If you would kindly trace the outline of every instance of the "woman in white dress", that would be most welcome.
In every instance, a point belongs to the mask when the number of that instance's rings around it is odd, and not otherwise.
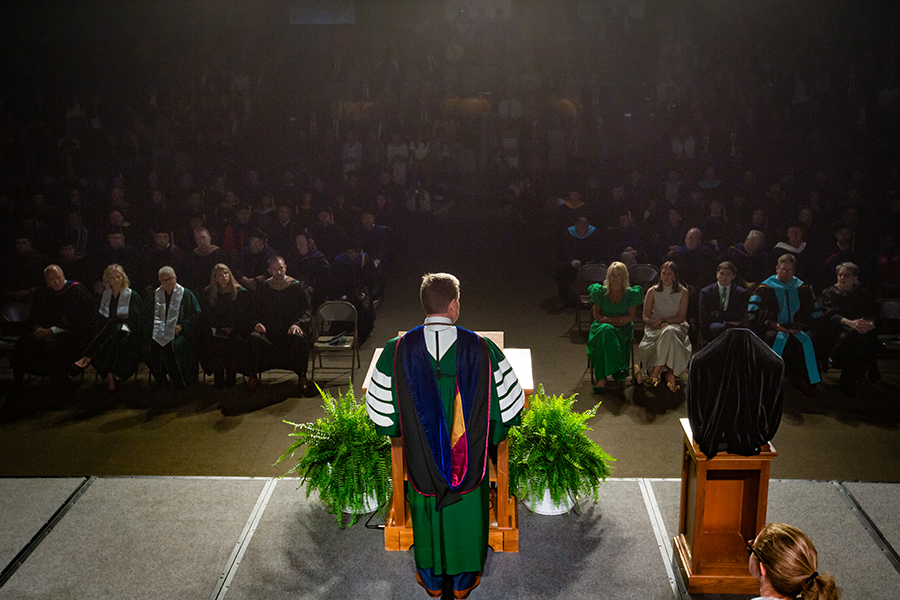
[[[676,378],[687,369],[692,353],[691,343],[688,334],[688,325],[686,319],[688,307],[688,290],[678,282],[678,268],[674,262],[668,261],[661,266],[659,283],[647,292],[642,317],[645,324],[645,332],[638,349],[642,361],[649,374],[647,381],[650,386],[659,385],[660,375],[664,372],[668,388],[673,392],[679,389]]]

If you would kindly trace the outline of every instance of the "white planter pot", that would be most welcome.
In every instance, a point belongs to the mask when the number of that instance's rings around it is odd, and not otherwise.
[[[575,500],[571,496],[567,494],[561,504],[557,505],[552,502],[549,490],[545,490],[543,498],[535,501],[523,498],[523,502],[527,508],[536,514],[552,516],[553,515],[559,515],[568,513],[575,504]]]
[[[373,493],[366,496],[363,501],[363,511],[359,514],[367,514],[375,511],[378,509],[379,505],[377,498],[374,493]],[[351,514],[349,511],[343,511],[347,514]]]

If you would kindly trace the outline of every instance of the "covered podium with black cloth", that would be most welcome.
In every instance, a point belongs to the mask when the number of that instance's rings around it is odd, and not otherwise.
[[[688,414],[695,441],[706,456],[712,458],[721,451],[747,456],[759,454],[760,448],[773,438],[780,423],[783,407],[783,392],[784,360],[749,329],[732,329],[719,336],[695,355],[690,364],[686,394]]]
[[[682,482],[679,534],[674,540],[675,558],[690,593],[750,594],[758,591],[759,582],[748,572],[745,542],[754,538],[766,523],[768,485],[771,461],[777,454],[770,441],[776,433],[782,415],[784,362],[772,349],[748,329],[737,328],[726,331],[692,358],[686,392],[689,419],[681,419],[683,429]]]

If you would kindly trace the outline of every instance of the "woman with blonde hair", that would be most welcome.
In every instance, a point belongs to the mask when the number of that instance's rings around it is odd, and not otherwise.
[[[241,343],[250,330],[250,296],[248,291],[238,283],[228,265],[218,262],[211,271],[210,282],[201,297],[202,305],[200,316],[203,339],[201,346],[201,365],[206,373],[213,373],[214,383],[217,388],[234,387],[239,369],[239,358],[250,354],[240,351]]]
[[[642,291],[639,286],[629,287],[629,276],[627,268],[624,263],[615,261],[609,267],[603,284],[592,284],[588,290],[593,305],[592,312],[593,320],[587,345],[587,354],[595,376],[596,384],[593,388],[594,393],[598,393],[606,386],[606,378],[611,375],[617,382],[627,378],[633,337],[633,324],[636,307],[641,303]]]
[[[797,528],[781,523],[769,523],[758,535],[755,540],[747,543],[749,554],[749,569],[751,574],[760,581],[760,596],[753,600],[839,600],[841,592],[832,575],[818,572],[817,550],[809,537]]]
[[[659,283],[648,291],[645,300],[642,318],[645,325],[645,332],[638,349],[644,366],[649,370],[648,385],[657,386],[660,381],[660,376],[664,371],[668,388],[673,392],[678,390],[677,376],[684,372],[689,364],[692,352],[692,348],[688,333],[687,315],[688,305],[688,289],[678,282],[678,266],[669,260],[661,265]]]
[[[131,290],[129,278],[120,264],[109,264],[102,275],[103,290],[95,316],[94,336],[84,353],[83,357],[73,364],[79,372],[92,363],[98,375],[106,379],[109,392],[115,391],[117,380],[129,379],[135,372],[140,361],[144,321],[144,305],[141,296]]]

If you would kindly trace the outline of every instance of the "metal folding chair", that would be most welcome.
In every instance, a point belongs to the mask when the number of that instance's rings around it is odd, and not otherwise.
[[[356,368],[361,367],[357,326],[358,318],[356,309],[351,303],[344,301],[329,301],[322,304],[316,312],[316,331],[319,332],[311,348],[312,357],[312,380],[315,381],[317,365],[320,370],[337,371],[335,375],[327,380],[324,387],[334,381],[343,373],[349,373],[349,383],[352,383]],[[350,359],[349,366],[345,362],[334,365],[323,365],[323,359],[326,355],[339,359]],[[331,327],[338,322],[344,326]],[[343,331],[336,331],[339,327]]]

